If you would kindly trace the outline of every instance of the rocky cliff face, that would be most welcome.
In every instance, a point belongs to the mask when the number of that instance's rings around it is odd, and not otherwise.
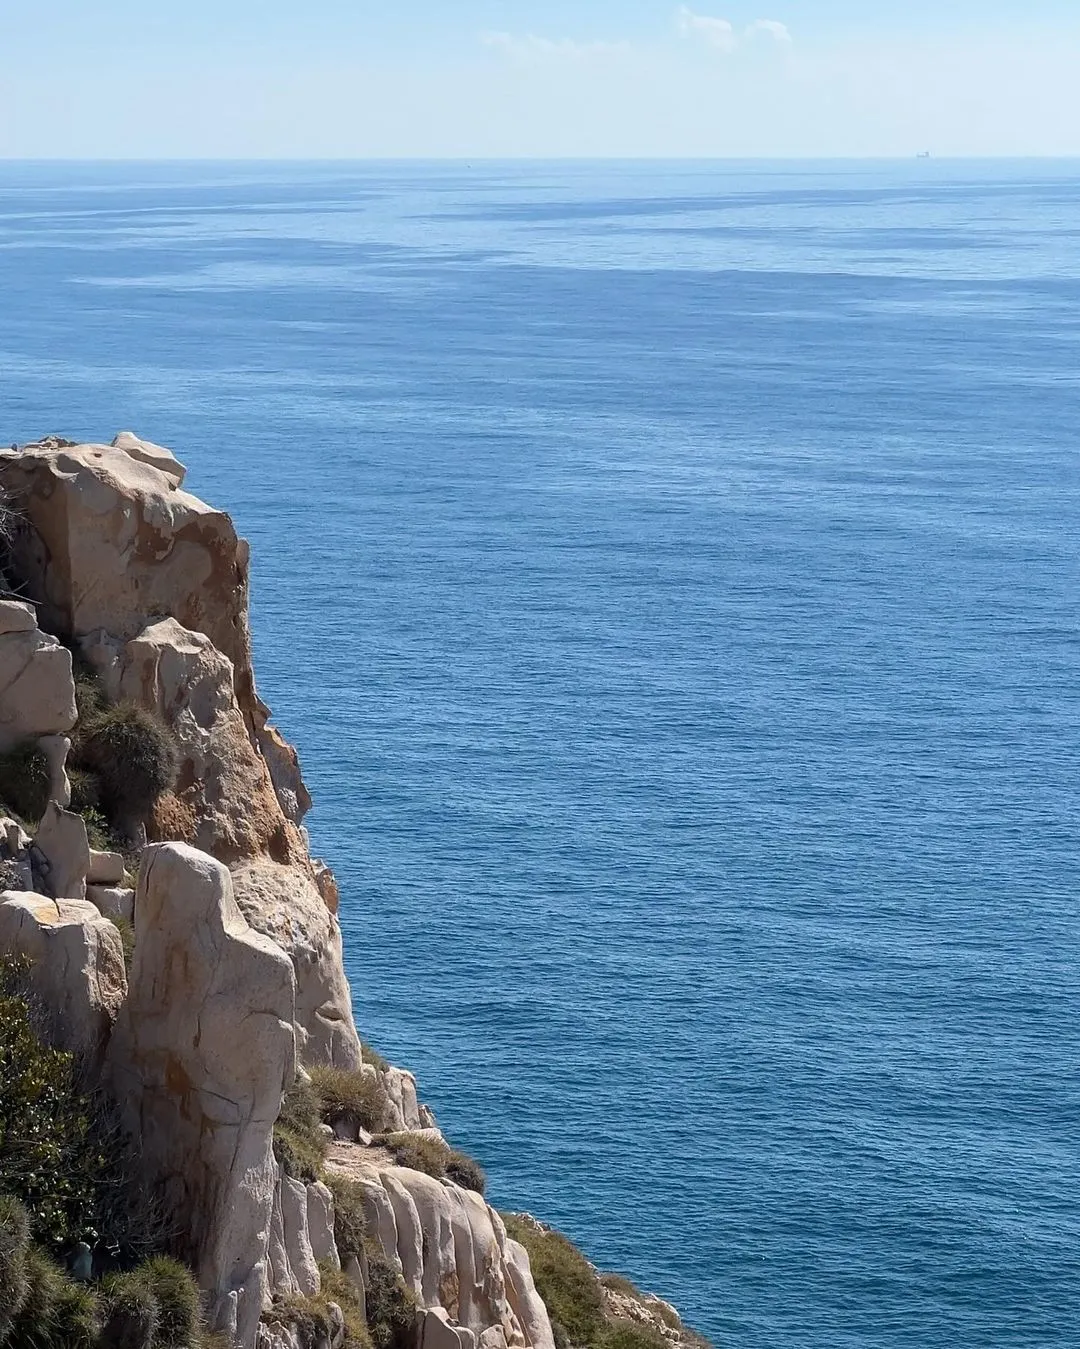
[[[0,820],[0,952],[24,957],[55,1044],[76,1052],[120,1102],[126,1127],[140,1142],[141,1181],[165,1207],[176,1247],[199,1277],[213,1327],[244,1349],[308,1349],[301,1330],[280,1309],[292,1299],[316,1296],[330,1271],[343,1271],[363,1300],[377,1258],[401,1278],[416,1309],[412,1340],[421,1349],[554,1349],[555,1337],[524,1251],[480,1193],[413,1168],[354,1120],[337,1123],[320,1178],[289,1173],[275,1154],[274,1132],[288,1092],[320,1072],[371,1087],[382,1133],[443,1143],[409,1073],[364,1059],[342,964],[337,887],[330,869],[310,855],[302,818],[310,804],[295,753],[274,729],[256,691],[248,626],[248,551],[228,517],[183,490],[185,471],[170,452],[124,432],[110,445],[75,445],[55,439],[0,454],[0,489],[9,505],[7,582],[19,597],[0,602],[0,753],[37,746],[47,777],[41,821]],[[109,702],[142,708],[168,726],[175,749],[175,780],[145,818],[127,821],[128,857],[89,845],[86,813],[72,808],[71,737],[77,725],[76,675],[82,669]],[[338,1181],[359,1197],[368,1236],[363,1249],[339,1251]],[[340,1313],[333,1304],[326,1349],[345,1342]],[[135,944],[125,967],[120,929],[133,923]]]

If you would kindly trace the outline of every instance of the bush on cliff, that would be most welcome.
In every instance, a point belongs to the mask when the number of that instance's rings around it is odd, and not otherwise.
[[[358,1070],[343,1070],[325,1066],[316,1066],[309,1069],[314,1089],[320,1101],[323,1121],[332,1126],[344,1124],[348,1127],[375,1131],[383,1124],[388,1104],[385,1089],[378,1077]]]
[[[28,824],[35,825],[40,821],[48,805],[51,782],[48,761],[36,742],[28,741],[0,755],[0,801],[6,809]]]
[[[0,1191],[19,1199],[28,1211],[33,1239],[57,1249],[80,1240],[96,1240],[96,1219],[100,1210],[98,1187],[102,1175],[108,1172],[107,1160],[93,1135],[91,1102],[79,1091],[73,1057],[44,1046],[35,1033],[27,1003],[11,991],[17,973],[8,967],[0,968]]]
[[[173,785],[177,769],[177,753],[171,733],[159,718],[137,705],[123,703],[97,713],[79,730],[75,752],[77,766],[96,775],[100,788],[102,802],[114,823],[122,824],[134,818],[145,819],[157,798]]]
[[[487,1178],[479,1164],[466,1154],[452,1148],[439,1138],[416,1132],[399,1132],[379,1136],[378,1141],[390,1151],[397,1165],[419,1171],[438,1179],[446,1178],[463,1187],[483,1196]]]
[[[459,1150],[451,1149],[450,1155],[445,1171],[447,1178],[462,1187],[483,1196],[486,1188],[486,1175],[482,1168],[475,1160]]]
[[[334,1232],[335,1242],[342,1264],[346,1265],[351,1258],[360,1258],[364,1250],[367,1228],[362,1187],[354,1181],[337,1173],[329,1172],[324,1179],[332,1194],[334,1203]]]
[[[334,1319],[329,1308],[332,1302],[338,1307],[344,1317],[344,1336],[340,1349],[372,1349],[372,1340],[364,1316],[359,1292],[345,1275],[327,1265],[320,1265],[321,1288],[318,1294],[308,1297],[278,1298],[272,1311],[263,1316],[264,1321],[291,1329],[301,1349],[321,1349],[332,1342]]]
[[[283,1099],[281,1110],[273,1132],[273,1144],[275,1156],[285,1173],[291,1177],[309,1183],[320,1179],[328,1143],[321,1130],[321,1100],[311,1082],[299,1073]]]
[[[367,1324],[374,1349],[413,1349],[416,1338],[416,1325],[417,1305],[415,1297],[398,1272],[388,1262],[372,1241],[368,1243],[367,1254],[366,1297]]]
[[[557,1345],[596,1346],[606,1326],[603,1294],[597,1271],[581,1252],[561,1233],[541,1227],[525,1215],[502,1214],[509,1236],[524,1246],[529,1255],[534,1281],[551,1319]]]

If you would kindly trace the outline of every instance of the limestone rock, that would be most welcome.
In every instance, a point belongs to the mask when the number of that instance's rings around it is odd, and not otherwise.
[[[309,1235],[307,1187],[303,1181],[291,1178],[281,1173],[280,1178],[280,1203],[285,1250],[293,1280],[301,1295],[310,1296],[320,1290],[320,1278]]]
[[[340,1260],[334,1236],[334,1204],[332,1192],[323,1183],[318,1182],[307,1185],[307,1216],[309,1241],[317,1264],[329,1266],[340,1270]]]
[[[47,884],[52,897],[82,900],[86,898],[86,880],[90,866],[90,852],[85,823],[80,816],[64,810],[56,802],[51,801],[39,825],[34,842],[48,862]]]
[[[340,897],[338,885],[333,871],[322,860],[316,859],[312,862],[315,884],[327,908],[331,914],[337,915],[340,907]]]
[[[34,612],[29,604],[0,600],[0,752],[7,751],[21,742],[64,733],[72,729],[76,719],[71,653],[52,636],[39,630]]]
[[[304,861],[304,848],[297,829],[284,819],[266,764],[253,745],[235,695],[233,666],[204,633],[186,630],[176,619],[168,618],[152,623],[126,644],[99,631],[82,643],[86,656],[98,670],[111,699],[130,701],[158,714],[174,733],[179,755],[178,779],[173,792],[155,811],[155,829],[196,846],[228,864],[268,855],[281,862]]]
[[[99,911],[102,915],[112,921],[119,920],[130,923],[134,923],[135,890],[129,888],[98,885],[88,885],[86,897]]]
[[[291,958],[296,974],[296,1011],[300,1057],[306,1063],[353,1069],[361,1066],[361,1049],[352,1016],[350,989],[343,968],[340,927],[335,916],[329,913],[311,879],[298,869],[269,862],[259,862],[237,868],[233,876],[236,900],[251,926],[275,941]]]
[[[412,1073],[391,1065],[381,1075],[383,1083],[389,1102],[390,1119],[386,1126],[388,1131],[417,1131],[427,1127],[421,1120],[417,1092],[416,1078]]]
[[[123,856],[118,853],[90,849],[89,866],[87,877],[88,884],[102,886],[117,886],[123,883],[125,869]]]
[[[502,1220],[480,1195],[444,1180],[390,1164],[385,1150],[334,1145],[327,1164],[359,1187],[369,1235],[386,1260],[401,1273],[423,1310],[436,1312],[441,1325],[426,1321],[420,1329],[429,1344],[448,1349],[482,1346],[486,1349],[555,1349],[548,1313],[535,1288],[526,1251],[508,1238]]]
[[[133,459],[151,466],[161,471],[172,483],[174,487],[180,487],[186,475],[186,469],[176,458],[172,451],[140,438],[130,431],[121,431],[112,442],[113,447],[121,449]]]
[[[136,900],[136,937],[130,988],[110,1044],[109,1071],[129,1129],[140,1141],[147,1186],[160,1186],[177,1228],[189,1241],[187,1255],[209,1300],[213,1327],[234,1332],[241,1349],[254,1349],[260,1315],[269,1292],[268,1250],[277,1174],[270,1141],[283,1094],[295,1075],[294,978],[291,963],[274,942],[251,930],[236,904],[228,871],[220,862],[180,843],[150,846],[144,854]]]
[[[90,1067],[98,1065],[127,991],[123,949],[117,929],[89,903],[65,899],[55,901],[36,894],[7,892],[0,895],[0,952],[26,958],[30,965],[30,985],[35,1004],[44,1017],[43,1028],[54,1046],[75,1054]]]
[[[37,745],[44,755],[47,763],[50,783],[49,792],[50,799],[67,809],[71,801],[71,786],[66,769],[67,758],[72,743],[67,735],[54,734],[40,737]]]

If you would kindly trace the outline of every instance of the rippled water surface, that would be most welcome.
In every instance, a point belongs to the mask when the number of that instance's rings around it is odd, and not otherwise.
[[[1079,456],[1080,164],[912,165],[0,165],[0,439],[109,437],[124,426],[179,449],[195,491],[229,507],[255,547],[254,623],[261,688],[301,753],[316,799],[313,841],[340,874],[350,974],[365,1035],[414,1069],[448,1133],[483,1160],[495,1203],[529,1208],[572,1232],[593,1257],[673,1299],[725,1349],[1062,1349],[1080,1344],[1080,761]]]

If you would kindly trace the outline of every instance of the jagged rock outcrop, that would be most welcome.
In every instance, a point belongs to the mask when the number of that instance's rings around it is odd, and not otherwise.
[[[178,779],[172,792],[157,806],[154,828],[207,852],[230,865],[262,856],[305,865],[306,856],[300,832],[284,818],[266,763],[253,743],[236,697],[233,665],[204,633],[187,630],[173,617],[151,623],[128,642],[101,630],[84,639],[83,651],[100,675],[107,695],[112,701],[129,701],[158,714],[175,735],[179,759]]]
[[[74,1053],[89,1071],[98,1067],[127,992],[123,950],[118,930],[89,903],[68,899],[53,900],[34,893],[0,893],[0,953],[22,958],[28,964],[27,977],[35,1018],[55,1047]]]
[[[454,1183],[394,1164],[384,1150],[337,1143],[331,1150],[329,1166],[361,1187],[368,1230],[386,1260],[400,1272],[422,1310],[435,1313],[439,1326],[422,1319],[421,1334],[445,1345],[449,1333],[463,1349],[484,1345],[484,1349],[555,1349],[549,1318],[533,1284],[527,1252],[518,1243],[511,1241],[497,1212],[478,1194]]]
[[[292,958],[297,986],[296,1013],[300,1058],[307,1064],[325,1064],[340,1068],[358,1068],[361,1063],[361,1049],[352,1014],[350,989],[344,974],[340,929],[337,918],[327,909],[313,882],[300,869],[263,861],[240,867],[232,875],[236,900],[252,928],[272,938]]]
[[[189,1245],[189,1258],[211,1302],[214,1325],[232,1334],[243,1349],[254,1349],[260,1315],[271,1291],[267,1252],[278,1175],[270,1142],[283,1095],[295,1072],[294,979],[291,962],[274,942],[250,929],[236,904],[226,866],[184,844],[161,844],[145,850],[136,901],[136,937],[129,992],[109,1045],[108,1068],[129,1129],[140,1141],[147,1183],[157,1187]]]
[[[91,855],[85,822],[79,815],[61,808],[55,801],[50,801],[35,834],[34,843],[42,856],[43,884],[53,898],[85,900]]]

